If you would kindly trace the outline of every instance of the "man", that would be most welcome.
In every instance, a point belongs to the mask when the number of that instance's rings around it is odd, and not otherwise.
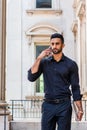
[[[34,81],[43,73],[44,81],[44,93],[45,91],[44,101],[42,105],[42,123],[41,121],[42,126],[42,130],[55,130],[56,126],[57,123],[58,125],[58,130],[71,130],[71,117],[72,113],[71,100],[71,94],[73,97],[74,103],[75,103],[78,109],[77,117],[79,121],[82,119],[83,112],[81,100],[80,88],[79,83],[78,68],[76,63],[72,60],[64,55],[62,51],[65,45],[64,44],[64,39],[62,35],[57,33],[53,34],[52,33],[50,40],[50,48],[47,49],[41,52],[41,53],[37,58],[33,66],[29,69],[28,74],[28,79],[33,82]],[[71,90],[70,88],[71,85]]]

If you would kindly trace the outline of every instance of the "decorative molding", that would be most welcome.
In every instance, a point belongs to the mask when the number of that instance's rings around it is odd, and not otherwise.
[[[76,13],[80,20],[82,20],[82,19],[85,15],[86,11],[86,7],[84,6],[86,6],[85,1],[80,1],[79,5],[77,9],[77,12]]]
[[[30,46],[32,42],[32,38],[35,42],[39,41],[40,43],[40,40],[44,42],[45,41],[49,41],[50,35],[53,33],[58,32],[62,34],[63,32],[59,30],[61,29],[56,29],[58,28],[51,26],[53,25],[48,25],[44,23],[45,24],[40,24],[40,23],[28,29],[27,30],[25,33],[26,36],[28,41],[28,43]],[[43,40],[40,39],[44,38],[43,39]]]
[[[55,9],[57,10],[53,9],[27,9],[26,12],[28,15],[39,14],[37,15],[42,14],[48,15],[47,14],[57,15],[58,16],[62,14],[62,10],[60,9]]]
[[[27,41],[28,44],[31,45],[32,41],[31,35],[26,35]]]
[[[38,24],[26,30],[28,31],[25,32],[26,36],[31,35],[42,35],[40,36],[45,35],[49,35],[53,33],[51,32],[58,32],[62,33],[63,32],[59,29],[58,29],[55,27],[51,25],[48,25],[44,23],[45,24]],[[46,32],[47,30],[47,34]],[[48,32],[49,32],[49,33],[48,34]]]
[[[73,4],[73,8],[76,8],[77,6],[77,0],[74,0]]]
[[[75,33],[78,31],[78,21],[76,20],[74,20],[72,26],[72,32]]]
[[[72,30],[74,37],[74,43],[76,43],[76,39],[78,30],[78,24],[77,20],[74,20],[72,26]]]

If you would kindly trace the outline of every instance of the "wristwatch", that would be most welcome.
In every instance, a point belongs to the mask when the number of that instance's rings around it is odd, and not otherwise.
[[[78,112],[83,114],[84,112],[80,110],[79,112],[78,110]]]

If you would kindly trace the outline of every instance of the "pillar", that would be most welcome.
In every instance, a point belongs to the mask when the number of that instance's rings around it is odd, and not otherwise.
[[[7,109],[8,104],[6,103],[5,98],[5,89],[6,91],[5,86],[5,69],[6,55],[6,0],[0,0],[0,130],[8,130],[9,128],[8,117],[9,113]]]

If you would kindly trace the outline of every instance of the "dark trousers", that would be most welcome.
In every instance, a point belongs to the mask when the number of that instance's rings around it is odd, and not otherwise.
[[[67,101],[65,101],[61,103],[55,104],[50,103],[46,102],[43,102],[42,107],[42,117],[41,126],[41,130],[56,130],[56,126],[57,126],[57,130],[71,130],[71,120],[72,112],[71,101],[69,100]]]

